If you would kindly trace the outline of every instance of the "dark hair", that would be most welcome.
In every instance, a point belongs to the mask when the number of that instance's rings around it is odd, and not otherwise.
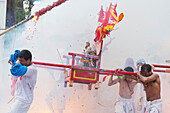
[[[129,67],[124,68],[124,71],[130,72],[134,72],[133,68],[128,66]]]
[[[152,71],[152,67],[148,64],[143,64],[141,68],[141,72],[143,72],[146,68],[148,72],[151,72]]]
[[[29,58],[31,62],[32,60],[32,55],[30,51],[25,49],[26,50],[22,50],[19,54],[18,57],[23,58],[27,61]]]

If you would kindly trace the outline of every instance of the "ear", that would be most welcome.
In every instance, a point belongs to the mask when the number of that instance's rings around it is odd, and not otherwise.
[[[27,61],[27,62],[31,62],[30,59],[30,57]]]
[[[154,74],[151,72],[153,71],[149,72],[150,75]]]

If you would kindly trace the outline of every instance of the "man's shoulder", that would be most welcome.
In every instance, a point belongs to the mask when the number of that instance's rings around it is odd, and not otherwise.
[[[137,80],[132,80],[132,83],[138,83]]]
[[[155,73],[154,73],[151,75],[157,78],[159,78],[159,74]]]
[[[37,68],[35,64],[30,64],[32,65],[28,66],[28,70],[30,70],[32,72],[37,72]]]
[[[29,67],[28,65],[28,68],[33,68],[37,69],[36,65],[32,63]]]

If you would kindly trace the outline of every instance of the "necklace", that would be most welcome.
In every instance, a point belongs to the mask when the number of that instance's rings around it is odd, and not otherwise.
[[[129,84],[127,80],[125,79],[126,82],[131,93],[130,97],[131,96],[132,96],[134,92],[135,91],[131,90]]]

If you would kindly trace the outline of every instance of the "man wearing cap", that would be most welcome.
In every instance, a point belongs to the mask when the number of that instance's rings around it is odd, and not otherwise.
[[[136,62],[137,70],[140,71],[141,71],[141,68],[143,64],[146,64],[146,61],[144,59],[140,59]]]
[[[8,113],[27,113],[33,100],[33,93],[37,78],[37,71],[36,67],[32,63],[32,55],[30,51],[28,50],[22,50],[20,53],[19,49],[17,52],[16,50],[14,55],[13,53],[10,57],[10,63],[12,66],[10,70],[10,71],[12,75],[12,80],[16,81],[12,83],[11,88],[12,89],[11,93],[14,97],[10,104],[11,104],[10,108]],[[17,64],[16,62],[17,60]]]
[[[119,76],[119,77],[113,80],[111,79],[113,79],[113,75],[112,75],[109,80],[108,85],[109,86],[116,85],[114,84],[120,83],[119,88],[119,94],[118,101],[114,104],[116,104],[115,107],[115,113],[135,113],[135,109],[134,102],[132,96],[134,92],[134,88],[137,83],[137,81],[130,78],[128,78],[123,75],[124,76]],[[129,72],[134,72],[133,68],[131,67],[127,67],[123,70]]]

